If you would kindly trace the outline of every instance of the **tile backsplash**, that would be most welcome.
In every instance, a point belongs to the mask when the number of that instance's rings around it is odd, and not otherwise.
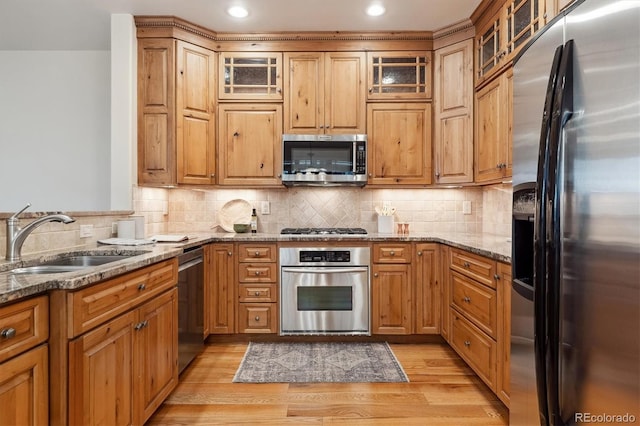
[[[227,189],[205,190],[138,188],[134,191],[134,205],[137,214],[144,214],[147,218],[147,227],[166,225],[166,232],[177,233],[192,231],[208,231],[217,229],[219,211],[226,202],[238,198],[247,200],[257,210],[259,232],[278,233],[283,227],[362,227],[371,232],[377,232],[377,215],[374,208],[386,202],[397,209],[395,216],[396,222],[409,222],[411,231],[422,232],[449,231],[462,232],[486,232],[498,235],[510,236],[511,220],[511,185],[498,185],[489,187],[475,187],[451,189],[414,189],[302,188],[259,190]],[[168,213],[166,222],[161,221],[163,205],[165,199],[168,204]],[[471,214],[463,214],[463,201],[471,201]],[[270,214],[261,214],[261,208],[264,201],[269,204]]]
[[[396,208],[395,221],[409,223],[411,231],[422,232],[448,231],[455,232],[483,232],[499,236],[511,236],[511,185],[484,186],[449,189],[300,188],[252,190],[254,189],[174,189],[134,187],[133,194],[134,215],[145,215],[145,236],[166,233],[207,232],[221,230],[218,226],[218,213],[224,204],[233,199],[246,199],[258,211],[258,232],[277,233],[284,227],[362,227],[371,232],[377,232],[377,215],[374,208],[386,202]],[[62,249],[72,249],[95,245],[97,240],[112,237],[112,223],[128,216],[128,212],[95,212],[78,214],[73,224],[47,223],[36,229],[26,240],[22,251],[24,255]],[[80,225],[92,225],[92,237],[80,238]],[[5,227],[0,225],[0,256],[5,256]],[[463,214],[463,201],[471,201],[471,214]],[[270,214],[261,214],[262,202],[268,202]],[[28,215],[23,224],[29,221]]]

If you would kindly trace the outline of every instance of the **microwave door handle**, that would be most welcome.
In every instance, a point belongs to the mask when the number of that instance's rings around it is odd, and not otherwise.
[[[344,273],[353,273],[368,272],[368,268],[366,267],[345,268],[339,267],[328,268],[318,267],[301,267],[291,268],[283,267],[281,272],[298,273],[327,274]]]

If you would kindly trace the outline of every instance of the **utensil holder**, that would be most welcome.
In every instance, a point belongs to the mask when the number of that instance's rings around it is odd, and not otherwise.
[[[379,215],[378,218],[378,233],[381,234],[393,234],[394,224],[394,217],[392,216],[387,216]]]

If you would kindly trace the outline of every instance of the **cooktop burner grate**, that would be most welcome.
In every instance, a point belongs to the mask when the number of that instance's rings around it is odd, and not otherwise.
[[[281,230],[281,234],[296,235],[366,235],[367,231],[362,228],[285,228]]]

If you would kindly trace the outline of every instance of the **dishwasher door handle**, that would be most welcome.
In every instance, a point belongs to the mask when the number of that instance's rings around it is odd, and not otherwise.
[[[189,268],[204,262],[202,257],[198,257],[188,262],[179,265],[178,272],[181,272]]]
[[[327,274],[346,273],[355,273],[368,272],[368,267],[344,268],[337,267],[329,268],[324,268],[320,267],[316,268],[310,268],[305,267],[301,268],[288,268],[284,267],[286,268],[282,268],[282,272],[297,273]]]

